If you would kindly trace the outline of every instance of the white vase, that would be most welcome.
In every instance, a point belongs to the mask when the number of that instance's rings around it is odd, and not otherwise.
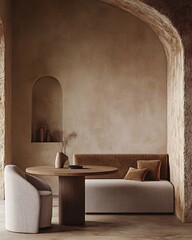
[[[63,168],[63,167],[65,163],[68,159],[68,156],[62,152],[57,152],[55,160],[55,168]]]

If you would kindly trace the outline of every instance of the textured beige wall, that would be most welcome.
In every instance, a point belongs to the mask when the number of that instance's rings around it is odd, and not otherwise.
[[[167,141],[166,116],[167,107],[166,86],[166,60],[164,50],[159,40],[149,26],[130,14],[121,10],[96,1],[54,1],[36,0],[28,2],[20,0],[13,2],[13,135],[12,139],[13,147],[13,161],[23,168],[34,165],[53,164],[55,155],[59,149],[56,143],[31,143],[31,135],[32,87],[35,80],[38,76],[47,75],[57,78],[61,84],[63,91],[63,123],[65,133],[76,131],[78,136],[67,149],[69,156],[76,153],[165,153]],[[56,178],[50,178],[51,184],[56,188]]]

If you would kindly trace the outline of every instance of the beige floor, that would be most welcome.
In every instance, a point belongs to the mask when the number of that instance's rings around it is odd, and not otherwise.
[[[56,197],[53,204],[53,217],[52,221],[53,223],[51,229],[42,231],[38,234],[21,234],[9,232],[5,230],[4,221],[4,201],[0,201],[0,240],[30,240],[34,239],[39,240],[59,240],[61,239],[72,240],[76,239],[81,240],[93,240],[97,239],[108,240],[123,240],[121,239],[133,240],[188,240],[192,239],[192,224],[185,224],[181,222],[173,215],[136,215],[132,214],[122,215],[86,215],[86,222],[85,226],[79,227],[74,227],[60,226],[58,223],[58,202]]]

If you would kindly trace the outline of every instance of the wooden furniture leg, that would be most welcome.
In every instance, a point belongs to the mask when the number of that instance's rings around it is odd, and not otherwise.
[[[64,176],[59,176],[59,223],[63,225],[83,225],[85,222],[85,177],[83,176],[77,176],[72,177]]]

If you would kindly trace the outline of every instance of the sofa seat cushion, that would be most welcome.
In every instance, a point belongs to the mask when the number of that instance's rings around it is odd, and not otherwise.
[[[166,180],[154,181],[145,181],[143,182],[130,180],[118,179],[86,179],[85,184],[85,209],[86,213],[174,213],[174,193],[173,186],[170,182]]]

